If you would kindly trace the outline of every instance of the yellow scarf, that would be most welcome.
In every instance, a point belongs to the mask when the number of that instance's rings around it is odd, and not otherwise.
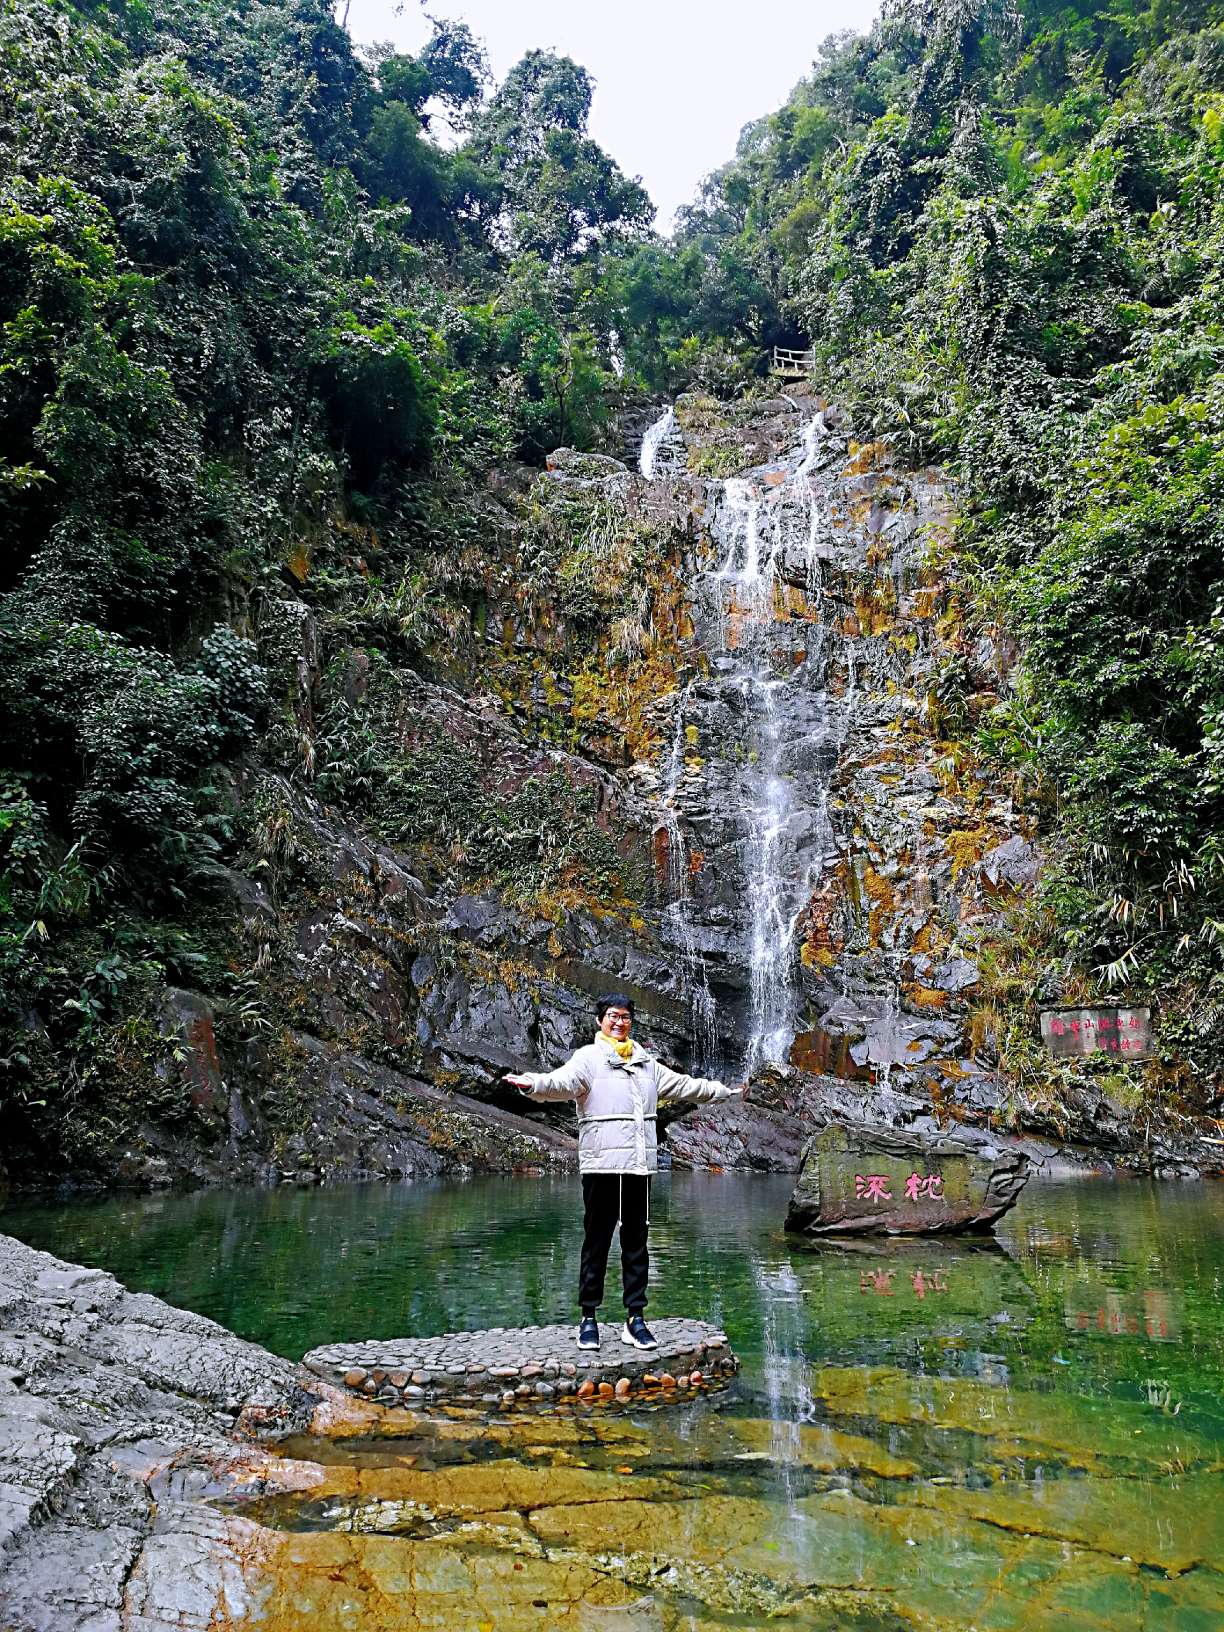
[[[595,1041],[603,1043],[610,1047],[624,1060],[628,1061],[632,1056],[634,1045],[631,1039],[620,1041],[615,1040],[601,1030],[596,1033]]]

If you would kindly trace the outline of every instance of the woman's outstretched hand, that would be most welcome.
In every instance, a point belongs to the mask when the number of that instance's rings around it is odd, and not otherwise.
[[[746,1079],[739,1084],[733,1085],[732,1091],[737,1094],[745,1100],[749,1097],[750,1085],[750,1081]]]
[[[506,1073],[503,1078],[504,1081],[520,1089],[529,1089],[532,1085],[531,1079],[528,1076]]]

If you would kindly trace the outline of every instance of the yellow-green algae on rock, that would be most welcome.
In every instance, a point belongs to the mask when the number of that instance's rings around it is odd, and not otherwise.
[[[1215,1475],[1193,1474],[1154,1479],[1085,1477],[1042,1480],[1040,1484],[1011,1480],[980,1491],[919,1485],[903,1499],[944,1514],[979,1519],[1017,1533],[1068,1540],[1100,1552],[1179,1575],[1198,1566],[1224,1566],[1224,1504],[1220,1500],[1219,1480]]]
[[[444,1627],[450,1632],[507,1632],[551,1626],[595,1632],[688,1632],[780,1624],[826,1632],[1217,1632],[1224,1623],[1224,1580],[1209,1442],[1164,1417],[1136,1436],[1138,1407],[1086,1412],[1074,1434],[1075,1405],[949,1379],[914,1378],[890,1369],[826,1368],[813,1379],[832,1411],[856,1417],[864,1433],[844,1433],[834,1422],[793,1423],[706,1410],[683,1422],[611,1411],[488,1423],[475,1416],[434,1420],[395,1413],[395,1433],[333,1443],[296,1439],[293,1459],[263,1467],[250,1499],[225,1504],[247,1596],[237,1627],[377,1632]],[[986,1433],[978,1489],[936,1471],[935,1442]],[[1141,1466],[1141,1458],[1177,1449],[1203,1471],[1165,1476]],[[1001,1477],[1008,1458],[1023,1477]]]
[[[987,1436],[1020,1453],[1044,1452],[1089,1469],[1115,1458],[1151,1469],[1179,1469],[1195,1466],[1218,1470],[1224,1467],[1224,1446],[1218,1434],[1202,1434],[1180,1417],[1170,1417],[1134,1402],[1022,1391],[983,1383],[975,1379],[916,1377],[895,1368],[829,1368],[816,1372],[812,1391],[833,1416],[869,1417],[885,1423],[926,1425]]]

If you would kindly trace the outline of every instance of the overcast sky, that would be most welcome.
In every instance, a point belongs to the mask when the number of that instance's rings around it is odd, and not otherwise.
[[[843,29],[866,30],[878,11],[878,0],[431,0],[427,9],[444,18],[464,18],[487,47],[498,81],[527,50],[537,46],[570,56],[593,74],[596,84],[590,131],[628,174],[641,177],[659,212],[658,227],[668,230],[675,207],[690,200],[701,177],[731,157],[743,125],[776,108],[807,70],[822,39]],[[349,28],[359,42],[390,41],[408,53],[419,49],[431,31],[418,0],[351,0]]]

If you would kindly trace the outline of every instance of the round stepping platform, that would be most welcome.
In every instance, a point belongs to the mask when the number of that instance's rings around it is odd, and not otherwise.
[[[722,1382],[740,1369],[724,1332],[707,1322],[666,1318],[650,1322],[659,1347],[643,1351],[621,1341],[621,1322],[602,1324],[599,1350],[578,1350],[575,1324],[478,1330],[428,1338],[408,1338],[337,1344],[314,1349],[304,1357],[304,1365],[326,1380],[351,1391],[393,1405],[452,1400],[502,1405],[567,1398],[623,1398],[649,1393],[673,1394]]]

